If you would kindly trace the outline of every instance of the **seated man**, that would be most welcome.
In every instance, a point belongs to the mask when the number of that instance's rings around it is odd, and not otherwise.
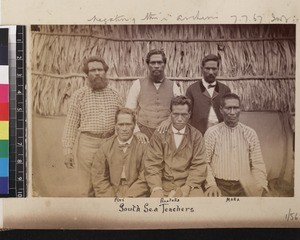
[[[152,193],[150,197],[197,197],[204,196],[201,185],[205,180],[207,175],[207,165],[205,155],[205,145],[204,140],[200,132],[196,129],[188,124],[191,108],[191,100],[183,96],[177,96],[171,100],[171,119],[172,123],[166,132],[162,133],[155,131],[151,139],[144,162],[145,166],[145,177]]]
[[[208,129],[205,134],[206,151],[209,165],[208,168],[208,174],[206,182],[207,191],[205,193],[206,196],[262,196],[263,192],[268,191],[267,184],[268,186],[265,164],[263,160],[259,141],[256,132],[251,128],[239,122],[240,106],[240,99],[236,94],[228,93],[221,98],[220,112],[223,115],[224,121]]]
[[[133,132],[136,122],[135,113],[131,110],[127,108],[121,108],[116,113],[115,120],[116,124],[115,128],[116,136],[104,143],[102,147],[97,151],[94,157],[92,167],[92,181],[96,197],[144,197],[149,196],[148,191],[148,187],[144,177],[142,159],[147,146],[147,145],[139,142],[133,134]]]

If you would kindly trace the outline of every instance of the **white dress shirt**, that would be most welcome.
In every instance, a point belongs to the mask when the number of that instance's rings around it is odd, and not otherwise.
[[[180,145],[182,141],[183,137],[183,136],[185,132],[186,127],[182,128],[184,129],[178,130],[172,125],[172,129],[175,142],[175,144],[177,149]]]
[[[120,145],[127,144],[129,145],[131,142],[133,138],[133,135],[130,139],[125,142],[122,142],[118,137],[117,139]],[[122,179],[126,179],[126,175],[125,172],[126,174],[125,167],[125,163],[124,161],[123,166],[121,177]],[[126,152],[128,147],[125,147],[122,149],[125,154]]]
[[[215,112],[215,110],[214,110],[212,105],[211,105],[208,117],[208,123],[212,125],[219,123],[219,121]],[[211,98],[212,98],[214,90],[215,90],[215,87],[208,88],[209,85],[216,85],[216,81],[212,83],[207,83],[203,78],[202,80],[203,86],[205,87],[209,94]]]

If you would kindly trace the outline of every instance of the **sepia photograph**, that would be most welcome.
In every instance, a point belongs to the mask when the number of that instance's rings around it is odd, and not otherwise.
[[[23,25],[26,30],[26,110],[27,114],[26,141],[26,197],[0,199],[0,227],[2,214],[4,229],[139,230],[162,229],[166,231],[178,229],[215,230],[246,228],[245,236],[251,236],[253,228],[270,228],[279,230],[285,228],[299,228],[299,145],[299,93],[299,70],[299,26],[298,1],[265,0],[236,2],[232,0],[200,1],[158,0],[98,1],[37,1],[1,0],[1,24]],[[189,236],[184,233],[176,231],[175,236]]]
[[[32,197],[119,198],[144,198],[219,197],[294,197],[295,112],[296,32],[296,24],[217,24],[193,24],[173,25],[30,25],[31,97],[32,117]]]

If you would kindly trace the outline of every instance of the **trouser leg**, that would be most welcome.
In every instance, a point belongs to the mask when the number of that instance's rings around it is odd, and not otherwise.
[[[91,168],[94,155],[101,145],[103,143],[107,140],[105,139],[101,139],[95,138],[81,134],[80,133],[79,140],[77,154],[78,177],[79,184],[78,189],[79,196],[84,197],[93,197],[94,195],[94,191],[92,187],[91,174]]]
[[[216,182],[219,189],[221,190],[222,196],[235,197],[241,197],[246,196],[245,192],[242,186],[239,182],[240,181],[233,181],[220,179],[216,179]]]

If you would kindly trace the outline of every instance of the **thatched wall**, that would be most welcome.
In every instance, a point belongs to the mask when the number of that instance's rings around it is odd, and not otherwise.
[[[83,60],[92,55],[101,55],[106,61],[110,67],[108,75],[112,80],[110,85],[116,89],[125,100],[132,81],[147,74],[147,67],[144,61],[146,53],[153,48],[163,48],[167,56],[166,74],[170,79],[178,81],[184,92],[190,84],[201,77],[201,59],[207,54],[212,53],[219,54],[222,59],[218,78],[227,85],[242,98],[243,107],[244,111],[294,111],[295,99],[295,25],[157,25],[153,26],[143,25],[117,26],[81,25],[67,26],[59,25],[53,26],[32,26],[31,42],[32,46],[32,65],[33,109],[35,113],[43,115],[66,115],[68,107],[69,99],[73,92],[84,85],[84,74],[82,70]]]

